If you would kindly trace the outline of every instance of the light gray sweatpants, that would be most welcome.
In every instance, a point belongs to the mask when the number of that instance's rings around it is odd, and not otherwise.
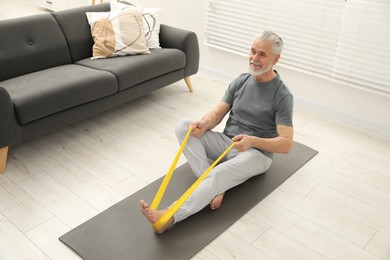
[[[174,215],[175,222],[181,221],[195,213],[201,210],[212,201],[214,197],[240,184],[254,176],[265,172],[270,167],[272,160],[256,149],[251,148],[241,153],[233,147],[226,156],[214,168],[176,213]],[[199,138],[190,136],[184,149],[184,154],[194,174],[198,177],[204,173],[211,165],[210,160],[214,161],[231,145],[232,140],[222,133],[211,131],[207,131]],[[192,121],[188,120],[181,120],[176,127],[176,135],[180,143],[184,140],[189,126]]]

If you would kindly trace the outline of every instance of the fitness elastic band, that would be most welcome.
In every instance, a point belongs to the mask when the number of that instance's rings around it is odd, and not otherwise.
[[[198,178],[180,198],[158,219],[159,220],[152,225],[155,230],[159,230],[163,228],[169,220],[177,211],[188,198],[192,194],[202,181],[206,178],[209,173],[215,166],[233,147],[235,143],[232,143],[208,169]],[[184,148],[191,133],[192,129],[190,127],[181,145],[179,150],[174,159],[169,170],[164,179],[158,190],[154,199],[151,205],[151,209],[157,210],[159,204],[164,194],[172,175],[177,163]]]

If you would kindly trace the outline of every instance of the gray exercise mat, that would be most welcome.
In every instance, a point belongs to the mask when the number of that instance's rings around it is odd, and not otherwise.
[[[176,224],[169,230],[162,235],[155,235],[150,225],[140,211],[138,201],[144,199],[151,204],[163,178],[154,182],[70,231],[59,238],[64,243],[85,259],[92,260],[127,260],[131,259],[144,260],[189,259],[216,238],[281,184],[308,161],[318,153],[316,151],[295,141],[292,150],[288,155],[275,154],[273,163],[270,169],[265,173],[250,179],[244,183],[226,192],[221,208],[212,212],[209,207],[183,221]],[[181,196],[184,191],[194,182],[195,178],[188,165],[184,164],[176,169],[159,208],[166,207]]]

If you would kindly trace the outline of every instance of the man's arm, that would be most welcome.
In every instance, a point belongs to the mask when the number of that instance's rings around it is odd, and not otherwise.
[[[221,101],[213,110],[206,114],[198,121],[194,122],[189,126],[193,128],[192,131],[192,135],[196,137],[200,137],[205,132],[208,130],[212,129],[218,125],[229,111],[230,111],[231,107],[231,105],[223,101]]]
[[[270,152],[275,153],[288,153],[291,149],[293,142],[293,127],[284,125],[278,125],[277,130],[278,136],[273,138],[261,138],[252,136],[244,135],[236,135],[233,139],[236,143],[234,147],[238,150],[242,152],[250,148],[256,148]]]

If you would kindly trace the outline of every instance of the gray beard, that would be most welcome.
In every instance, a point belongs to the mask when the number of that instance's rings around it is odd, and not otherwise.
[[[253,70],[249,64],[249,71],[252,76],[256,77],[260,76],[269,71],[272,67],[273,66],[266,66],[259,70]]]

